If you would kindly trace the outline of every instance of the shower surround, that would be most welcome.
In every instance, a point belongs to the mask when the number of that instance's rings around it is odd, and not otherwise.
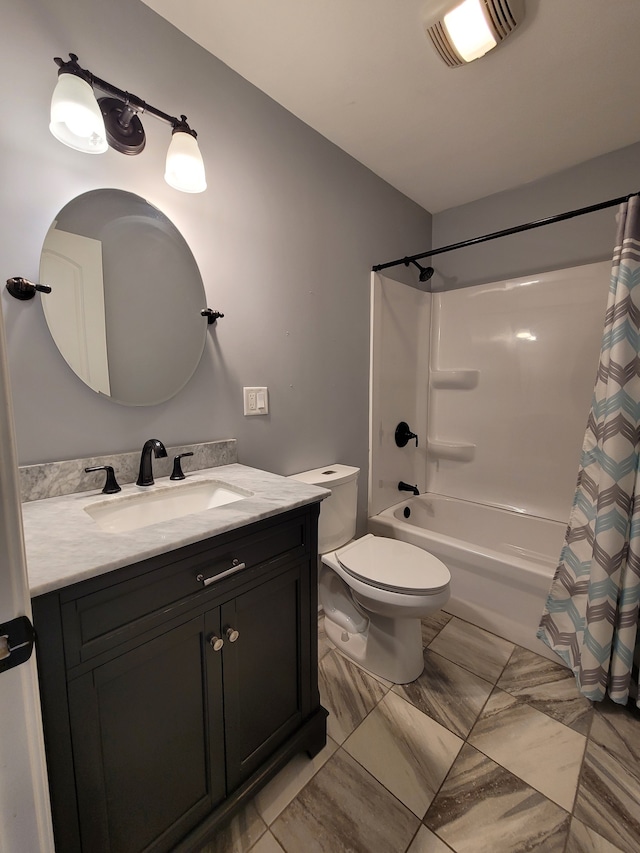
[[[570,511],[584,431],[596,373],[610,271],[609,261],[433,294],[424,293],[375,273],[372,277],[369,509],[371,531],[406,539],[408,526],[392,512],[379,515],[389,508],[406,504],[396,486],[399,480],[418,485],[419,491],[516,513],[532,529],[520,542],[508,540],[509,546],[522,552],[498,572],[475,555],[479,546],[462,513],[452,534],[465,553],[471,574],[458,573],[452,564],[452,595],[447,609],[505,636],[505,624],[512,623],[512,639],[545,655],[544,645],[534,637],[562,544],[557,534],[533,549],[523,540],[533,535],[541,518],[565,526]],[[535,559],[536,587],[516,581],[529,548],[545,556]],[[419,437],[419,446],[395,447],[394,434],[398,422],[406,420]],[[498,521],[502,512],[481,514],[488,533],[499,539]],[[487,601],[496,602],[493,610],[477,598],[481,587]]]

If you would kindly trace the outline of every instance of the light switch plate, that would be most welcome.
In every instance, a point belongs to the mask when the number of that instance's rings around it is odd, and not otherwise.
[[[244,413],[245,416],[262,415],[267,415],[269,410],[268,403],[268,387],[243,387]]]

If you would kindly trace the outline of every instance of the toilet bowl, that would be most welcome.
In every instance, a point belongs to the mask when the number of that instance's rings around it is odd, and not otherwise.
[[[450,575],[446,566],[434,556],[411,544],[369,534],[354,541],[356,514],[358,469],[340,465],[333,465],[298,474],[295,478],[330,489],[333,494],[321,504],[318,535],[320,556],[319,599],[324,612],[325,631],[328,637],[343,654],[374,674],[394,683],[408,683],[419,677],[424,667],[422,643],[421,618],[443,607],[450,595]]]
[[[320,599],[325,615],[325,630],[329,639],[346,655],[373,673],[393,683],[408,683],[419,677],[424,669],[421,618],[443,607],[450,595],[450,575],[446,566],[430,554],[410,544],[369,534],[336,551],[321,555]]]

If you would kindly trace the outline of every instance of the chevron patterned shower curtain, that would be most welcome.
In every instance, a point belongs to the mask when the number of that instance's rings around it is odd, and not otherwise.
[[[537,635],[574,671],[580,692],[593,701],[601,701],[607,692],[616,703],[627,703],[632,682],[632,665],[637,638],[640,591],[640,466],[639,461],[640,407],[640,198],[636,196],[621,205],[598,373],[584,441],[576,491],[563,548]]]

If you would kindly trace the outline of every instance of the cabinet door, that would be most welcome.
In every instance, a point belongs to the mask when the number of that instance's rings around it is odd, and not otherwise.
[[[219,629],[219,610],[183,623],[69,683],[69,702],[83,851],[90,853],[138,853],[142,851],[168,851],[225,796],[222,721],[221,654],[213,651],[208,642],[209,633]]]
[[[222,635],[225,641],[223,653],[223,676],[225,703],[225,725],[228,791],[232,792],[297,728],[310,711],[309,666],[310,621],[309,616],[309,572],[307,563],[299,563],[222,606]],[[229,630],[238,632],[238,639],[231,643],[227,634]]]

